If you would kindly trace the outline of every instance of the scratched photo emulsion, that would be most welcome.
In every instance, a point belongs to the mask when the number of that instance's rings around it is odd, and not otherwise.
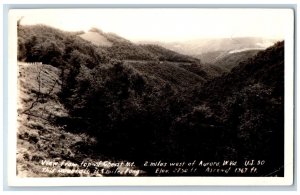
[[[50,10],[23,12],[16,23],[17,34],[18,96],[18,116],[16,168],[18,177],[118,177],[122,176],[143,177],[211,176],[226,177],[284,177],[284,33],[283,25],[279,15],[275,10],[241,9],[99,9],[95,10]]]

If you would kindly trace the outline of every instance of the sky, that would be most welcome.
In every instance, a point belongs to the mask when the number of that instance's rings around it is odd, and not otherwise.
[[[47,9],[25,10],[20,10],[16,13],[17,17],[25,16],[22,20],[21,24],[25,25],[32,24],[44,24],[64,30],[69,31],[78,31],[82,30],[87,31],[92,27],[96,27],[106,32],[112,32],[132,41],[159,41],[166,42],[183,41],[206,38],[223,38],[246,37],[259,37],[275,39],[284,39],[286,20],[290,19],[292,15],[291,10],[285,9],[201,9],[197,8],[179,9],[154,8],[142,9],[109,9],[104,8],[100,9],[61,9],[51,10]]]

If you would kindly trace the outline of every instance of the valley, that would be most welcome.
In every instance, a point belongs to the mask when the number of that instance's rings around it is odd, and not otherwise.
[[[274,173],[268,176],[283,176],[284,92],[284,41],[278,41],[270,44],[270,40],[251,38],[236,39],[234,45],[231,39],[224,39],[215,42],[209,41],[192,48],[207,52],[199,55],[182,46],[178,47],[186,52],[176,51],[160,44],[135,43],[112,33],[106,33],[95,27],[88,32],[67,32],[44,25],[20,25],[18,29],[19,104],[18,117],[19,127],[17,133],[18,140],[17,161],[18,174],[25,177],[108,176],[184,176],[188,175],[199,176],[217,176],[221,175],[240,176],[238,172],[227,172],[222,169],[210,169],[205,173],[191,167],[179,167],[188,171],[164,170],[156,170],[157,167],[144,166],[146,162],[165,162],[169,165],[180,161],[182,166],[194,161],[215,162],[227,160],[241,162],[248,160],[266,160],[266,164],[259,172],[250,172],[248,176],[262,176]],[[94,163],[107,161],[110,166]],[[40,164],[48,159],[51,165]]]

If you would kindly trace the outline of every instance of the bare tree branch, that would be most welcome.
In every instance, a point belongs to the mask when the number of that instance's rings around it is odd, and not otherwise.
[[[41,66],[39,67],[37,66],[38,71],[38,75],[37,75],[36,79],[38,83],[38,90],[36,94],[36,99],[32,102],[30,106],[22,112],[20,113],[22,114],[27,113],[35,107],[41,100],[43,98],[50,96],[54,90],[54,89],[57,83],[58,85],[58,81],[57,78],[49,89],[49,91],[45,94],[43,94],[41,90],[42,86],[42,80],[41,76],[43,69],[43,67]],[[43,110],[45,111],[45,106]]]
[[[38,90],[36,100],[32,102],[31,106],[23,111],[23,112],[20,113],[22,114],[27,113],[29,111],[39,102],[41,93],[41,75],[42,69],[41,66],[39,71],[38,71],[38,75],[36,79],[37,79],[38,83]],[[36,68],[38,69],[38,67]]]

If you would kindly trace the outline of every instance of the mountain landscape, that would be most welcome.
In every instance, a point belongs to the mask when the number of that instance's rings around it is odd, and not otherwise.
[[[69,176],[240,176],[245,173],[233,171],[228,173],[220,168],[213,168],[217,171],[202,171],[196,170],[164,172],[156,169],[163,162],[170,163],[163,167],[169,170],[172,162],[182,162],[180,168],[187,168],[184,162],[205,160],[209,162],[228,160],[240,162],[247,160],[264,161],[265,165],[257,172],[247,172],[244,176],[283,176],[284,122],[284,42],[259,38],[243,38],[199,41],[192,43],[178,44],[150,43],[136,43],[112,33],[106,33],[94,27],[89,32],[67,32],[44,25],[19,25],[18,30],[18,64],[19,68],[18,85],[20,93],[18,116],[19,128],[17,134],[17,171],[20,176],[38,177]],[[61,172],[42,171],[45,161],[55,158],[55,162],[65,162],[60,167]],[[102,161],[110,162],[110,167],[93,163]],[[158,162],[153,166],[146,166],[148,162]],[[134,166],[124,166],[134,161]]]
[[[214,38],[198,39],[182,42],[162,42],[164,43],[156,42],[156,43],[174,51],[188,55],[195,56],[206,53],[225,51],[229,52],[233,52],[249,50],[262,50],[274,44],[277,40],[255,37],[234,37],[230,38]],[[152,43],[150,42],[144,41],[147,43]]]

